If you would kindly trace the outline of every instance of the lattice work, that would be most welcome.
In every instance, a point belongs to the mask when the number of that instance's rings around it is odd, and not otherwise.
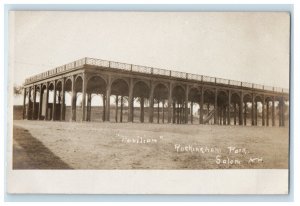
[[[273,87],[269,86],[264,86],[264,90],[271,91],[273,91]]]
[[[186,73],[183,72],[173,71],[172,70],[171,75],[172,77],[181,78],[186,78]]]
[[[264,86],[259,84],[253,84],[253,88],[260,89],[264,89]]]
[[[142,66],[136,65],[132,65],[132,71],[136,72],[145,73],[151,74],[151,69],[152,71],[151,67]]]
[[[74,69],[75,68],[75,64],[76,63],[72,62],[70,63],[69,63],[65,65],[66,69],[67,70]]]
[[[65,65],[61,66],[56,68],[57,72],[58,73],[66,71],[66,69]]]
[[[98,66],[105,67],[109,67],[109,61],[97,59],[91,58],[87,58],[86,60],[86,64]]]
[[[247,82],[242,82],[242,86],[245,87],[252,88],[252,84]]]
[[[229,85],[237,86],[241,86],[241,82],[239,81],[233,80],[229,80]]]
[[[76,61],[75,60],[75,65],[76,67],[83,66],[85,64],[85,60],[87,59],[83,58],[81,59],[80,59]]]
[[[227,79],[217,78],[216,77],[216,82],[222,84],[228,84],[228,80]]]
[[[202,81],[203,77],[202,75],[192,74],[188,74],[188,79],[200,81]]]
[[[170,70],[160,69],[156,68],[153,68],[153,74],[157,75],[170,76]]]
[[[49,70],[49,75],[53,75],[56,74],[56,69],[51,69],[53,70]]]
[[[206,82],[213,82],[214,83],[215,82],[215,78],[214,77],[204,76],[203,77],[203,81]]]
[[[289,93],[289,89],[287,89],[283,88],[283,92],[285,93]]]
[[[124,70],[130,71],[131,70],[131,66],[132,65],[123,63],[115,62],[111,61],[110,63],[110,67],[112,68]]]
[[[274,87],[274,91],[278,92],[282,92],[282,88],[276,87]]]

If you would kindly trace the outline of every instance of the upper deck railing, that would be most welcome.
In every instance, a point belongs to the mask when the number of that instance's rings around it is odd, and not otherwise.
[[[147,74],[166,76],[175,78],[191,80],[220,84],[228,85],[246,88],[258,89],[268,91],[280,92],[285,93],[289,93],[289,90],[284,88],[274,87],[251,83],[219,78],[202,75],[194,74],[157,68],[150,67],[131,64],[117,62],[91,58],[86,57],[61,66],[57,67],[53,69],[36,75],[25,79],[25,84],[29,84],[55,75],[81,67],[85,65],[91,65],[122,70],[131,72],[135,72]]]

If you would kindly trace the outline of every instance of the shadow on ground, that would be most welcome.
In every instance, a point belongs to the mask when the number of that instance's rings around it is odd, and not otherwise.
[[[29,131],[21,127],[14,125],[13,130],[13,169],[72,169],[68,164],[63,161],[50,150],[42,144],[43,143],[32,136]]]

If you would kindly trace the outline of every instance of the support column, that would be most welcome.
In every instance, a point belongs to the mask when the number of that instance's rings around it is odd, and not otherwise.
[[[31,103],[32,105],[31,100],[31,85],[28,89],[28,103],[26,112],[27,116],[26,114],[27,118],[27,120],[30,120],[31,118],[30,114],[31,110]]]
[[[173,119],[173,124],[177,123],[176,122],[176,104],[174,100],[172,104],[173,104],[173,117],[172,115]],[[169,114],[168,116],[170,116]]]
[[[36,106],[36,85],[34,85],[33,88],[33,99],[32,114],[32,119],[35,120],[36,118],[35,114]]]
[[[168,101],[168,123],[171,123],[172,121],[172,116],[173,118],[173,123],[175,123],[174,120],[174,112],[175,106],[174,108],[175,104],[173,103],[172,96],[172,85],[170,82],[169,86],[169,90]],[[172,106],[173,104],[173,108]]]
[[[119,97],[120,96],[116,95],[116,99],[115,103],[116,101],[115,114],[115,122],[118,122],[118,104],[119,100],[118,102]]]
[[[230,108],[231,106],[231,92],[229,89],[228,95],[229,93],[228,98],[228,106],[227,110],[228,108],[227,115],[227,125],[230,125],[231,123],[231,118],[230,120],[231,114]]]
[[[57,94],[56,82],[55,80],[53,84],[54,86],[53,93],[53,97],[52,112],[52,121],[55,121],[56,119],[56,94],[57,96],[56,92]]]
[[[282,99],[282,125],[284,128],[285,124],[285,102],[283,97]]]
[[[41,120],[42,107],[43,103],[43,84],[40,84],[40,92],[39,90],[40,94],[39,103],[38,114],[38,118],[37,116],[38,120]]]
[[[134,113],[133,108],[134,104],[133,89],[133,80],[131,77],[129,87],[129,96],[128,103],[129,109],[128,118],[128,122],[133,122],[134,115],[133,111]]]
[[[272,97],[272,126],[275,126],[275,97]]]
[[[105,106],[105,121],[108,121],[109,123],[110,119],[110,104],[111,88],[111,76],[108,77],[108,82],[106,90],[106,94],[105,101],[106,99],[105,103],[106,101]]]
[[[165,106],[165,99],[163,99],[162,102],[162,122],[164,125],[165,120],[164,122],[165,116],[165,108],[164,110]]]
[[[191,114],[191,124],[193,124],[193,101],[191,101],[191,112],[190,110]]]
[[[124,99],[123,101],[123,95],[121,95],[121,107],[120,111],[121,109],[120,114],[120,122],[123,122],[123,107],[124,101],[123,103]]]
[[[207,117],[209,115],[210,111],[210,105],[211,104],[207,103]],[[211,120],[208,120],[208,124],[210,121]],[[203,121],[203,123],[204,123],[204,122]]]
[[[144,121],[144,97],[141,97],[140,106],[140,122],[143,123]]]
[[[258,104],[256,100],[255,102],[255,124],[257,127],[257,119],[258,115],[257,104]]]
[[[157,123],[161,122],[160,121],[160,114],[159,109],[160,111],[159,102],[160,104],[160,100],[158,97],[157,102],[158,100],[157,109]]]
[[[217,120],[218,116],[217,100],[217,98],[218,92],[216,88],[215,90],[215,99],[214,108],[215,112],[214,117],[214,124],[218,124]]]
[[[184,110],[184,115],[185,119],[184,117],[184,123],[187,124],[188,124],[188,99],[189,89],[187,85],[186,87],[185,95]]]
[[[244,119],[243,114],[243,94],[241,91],[240,97],[239,112],[239,125],[243,125],[243,117]]]
[[[229,112],[226,111],[226,107],[224,104],[223,111],[223,125],[226,125],[226,121],[227,115],[225,115]]]
[[[236,125],[236,121],[237,113],[236,103],[234,101],[234,125]]]
[[[269,126],[269,101],[267,101],[267,106],[266,104],[267,108],[267,111],[265,112],[267,112],[266,125]]]
[[[153,123],[153,116],[154,110],[153,112],[154,108],[153,110],[154,104],[154,90],[152,82],[150,84],[150,89],[149,104],[149,123]],[[170,108],[170,105],[169,106]]]
[[[102,96],[103,105],[103,109],[102,120],[103,122],[106,121],[106,96],[104,93]]]
[[[26,113],[26,92],[27,90],[24,86],[23,91],[23,119],[25,119]]]
[[[48,112],[49,98],[49,84],[47,81],[46,86],[46,101],[45,106],[46,104],[45,109],[45,116],[44,120],[48,120]]]
[[[282,121],[282,102],[280,98],[278,108],[279,112],[278,110],[279,122],[279,127],[283,126],[281,125]]]
[[[262,106],[262,126],[265,126],[265,98],[263,95]]]
[[[254,106],[255,108],[254,103],[254,94],[252,94],[252,98],[251,111],[251,125],[254,126],[255,125],[254,122],[255,124],[254,119]]]
[[[86,121],[87,117],[86,116],[86,99],[87,83],[87,78],[85,73],[83,73],[82,91],[82,121]]]
[[[76,101],[77,97],[76,96],[77,94],[75,86],[75,78],[73,74],[72,79],[72,95],[71,110],[71,117],[72,121],[76,121]]]
[[[247,102],[245,102],[244,105],[244,124],[246,127],[247,123],[247,108],[248,110],[247,106]]]
[[[204,89],[202,86],[201,91],[200,107],[199,122],[201,124],[203,124],[203,113],[204,109],[203,111],[204,99]],[[209,111],[208,114],[206,115],[209,115]]]
[[[91,101],[92,95],[93,94],[89,93],[87,95],[88,99],[87,97],[87,116],[86,120],[89,121],[91,121]]]
[[[62,81],[62,85],[61,100],[62,100],[61,103],[61,109],[60,116],[60,120],[63,121],[65,120],[65,81],[63,77]]]

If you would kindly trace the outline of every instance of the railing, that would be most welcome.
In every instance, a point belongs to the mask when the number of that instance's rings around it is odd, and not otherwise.
[[[59,74],[85,65],[91,65],[100,67],[117,69],[132,72],[136,72],[156,75],[167,76],[175,78],[185,79],[199,81],[203,82],[223,84],[242,87],[246,88],[259,89],[267,91],[281,92],[285,93],[289,93],[288,89],[266,86],[258,84],[254,84],[246,82],[242,82],[238,81],[212,77],[208,76],[200,75],[168,70],[164,69],[154,68],[145,66],[135,65],[117,62],[98,59],[92,58],[83,58],[73,62],[57,67],[56,68],[36,75],[25,79],[25,84],[27,84]]]
[[[229,84],[229,80],[220,78],[216,78],[216,83],[223,84]]]
[[[229,85],[236,86],[241,86],[242,84],[242,82],[234,80],[229,80]]]
[[[259,84],[253,84],[253,88],[258,89],[264,89],[264,86]]]
[[[156,68],[152,68],[154,69],[152,70],[154,75],[171,76],[171,71],[169,70]]]
[[[110,63],[110,67],[113,68],[123,70],[129,71],[131,70],[131,66],[132,65],[123,63],[115,62],[111,61]]]
[[[175,71],[171,71],[171,76],[177,78],[186,78],[186,73],[182,72]]]
[[[188,74],[187,78],[191,80],[202,81],[203,81],[203,75],[192,74]]]
[[[132,71],[135,72],[144,73],[151,74],[152,72],[152,68],[150,67],[136,65],[132,65]]]
[[[103,60],[92,58],[86,58],[86,60],[85,64],[98,66],[103,67],[109,67],[109,63],[110,65],[109,61]]]
[[[210,82],[215,83],[216,79],[215,77],[203,76],[203,81],[206,82]]]

